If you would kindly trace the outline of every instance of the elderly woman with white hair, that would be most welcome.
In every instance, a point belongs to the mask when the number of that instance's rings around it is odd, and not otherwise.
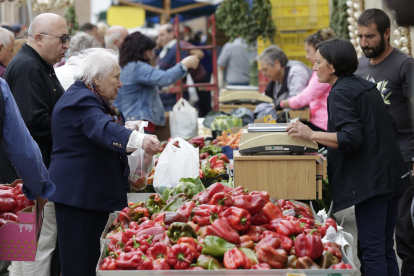
[[[118,62],[118,54],[112,50],[96,48],[83,51],[80,55],[71,58],[77,69],[75,75],[75,82],[58,101],[53,111],[52,122],[53,149],[49,171],[50,178],[56,186],[56,192],[50,199],[55,205],[62,270],[62,276],[77,275],[95,275],[95,270],[100,254],[100,243],[99,239],[111,212],[123,209],[127,204],[125,185],[129,172],[127,154],[141,148],[151,156],[160,151],[160,145],[156,136],[140,134],[136,131],[124,127],[125,120],[123,115],[112,103],[117,96],[118,90],[122,85],[120,78],[121,71]]]

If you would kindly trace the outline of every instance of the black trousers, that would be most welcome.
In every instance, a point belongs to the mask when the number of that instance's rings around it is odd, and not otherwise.
[[[212,111],[211,103],[212,99],[211,92],[209,91],[201,91],[198,87],[197,89],[197,93],[199,98],[198,105],[199,113],[199,117],[205,117],[205,115],[211,111]],[[203,79],[196,82],[194,83],[209,83],[211,78],[211,74],[206,74]]]
[[[414,229],[410,211],[414,196],[414,177],[410,176],[411,181],[411,185],[405,192],[403,196],[400,200],[395,233],[397,252],[397,254],[402,261],[401,276],[414,276]],[[364,275],[365,269],[365,264],[362,258],[362,251],[359,240],[358,238],[357,245],[357,255],[359,259],[361,264],[360,271],[362,276]],[[410,173],[413,168],[413,163],[407,163],[407,167]]]
[[[398,217],[397,218],[396,233],[395,231],[396,240],[397,253],[402,261],[401,276],[414,276],[414,232],[413,221],[411,215],[411,206],[413,201],[414,195],[414,178],[411,176],[411,186],[406,190],[404,195],[400,201]],[[413,163],[406,163],[410,171],[413,169]]]
[[[100,236],[104,229],[109,217],[109,212],[95,211],[69,206],[55,202],[55,208],[58,232],[58,238],[61,261],[62,276],[96,276],[96,269],[100,256]]]

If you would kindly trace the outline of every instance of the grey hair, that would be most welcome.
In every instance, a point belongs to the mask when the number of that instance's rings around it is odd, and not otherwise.
[[[273,67],[275,65],[275,61],[279,61],[281,65],[282,66],[286,66],[287,62],[288,64],[288,59],[284,52],[277,46],[273,45],[268,47],[262,52],[258,58],[258,62],[259,61],[263,60],[267,64]]]
[[[106,47],[108,48],[114,46],[113,41],[117,39],[119,40],[120,39],[122,35],[121,32],[116,32],[112,34],[107,36],[107,35],[104,36],[105,44]]]
[[[14,37],[14,34],[10,31],[4,28],[0,27],[0,43],[3,43],[3,45],[8,46],[11,44],[11,37],[15,38]]]
[[[75,56],[79,55],[80,51],[91,48],[100,48],[102,47],[100,43],[95,39],[86,33],[84,32],[79,32],[71,39],[70,44],[69,52],[71,56]]]
[[[119,59],[119,55],[118,51],[110,49],[98,48],[92,48],[81,51],[78,56],[71,57],[66,64],[74,66],[75,70],[74,81],[83,81],[90,84],[93,84],[93,78],[97,76],[102,78],[106,78],[112,71],[114,66],[118,65]]]

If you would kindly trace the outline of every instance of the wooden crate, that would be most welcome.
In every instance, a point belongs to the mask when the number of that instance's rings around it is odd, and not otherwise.
[[[326,171],[321,167],[317,167],[317,160],[321,160],[319,155],[241,155],[237,149],[234,153],[234,168],[235,186],[241,186],[250,190],[267,191],[271,197],[276,198],[304,200],[322,199],[322,178],[326,178]],[[326,161],[321,163],[326,166]]]

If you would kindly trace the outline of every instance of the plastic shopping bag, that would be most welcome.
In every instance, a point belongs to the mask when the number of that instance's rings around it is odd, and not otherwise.
[[[194,137],[198,135],[198,114],[197,110],[188,103],[185,99],[181,98],[174,106],[172,111],[169,113],[170,123],[170,129],[171,137],[175,138],[179,137],[183,139],[188,139]]]
[[[128,183],[129,181],[130,186],[136,190],[141,190],[147,187],[147,179],[154,166],[154,156],[148,155],[143,149],[139,149],[135,151],[130,155],[128,155],[128,162],[130,169],[130,174],[128,178]],[[139,127],[139,132],[144,134],[144,129],[149,123],[145,121],[141,121]]]
[[[180,138],[175,138],[170,141],[159,157],[154,176],[153,186],[156,192],[160,193],[161,195],[166,188],[174,188],[179,182],[180,178],[195,177],[199,176],[199,149],[194,147],[186,141]],[[178,147],[173,144],[178,141]]]

